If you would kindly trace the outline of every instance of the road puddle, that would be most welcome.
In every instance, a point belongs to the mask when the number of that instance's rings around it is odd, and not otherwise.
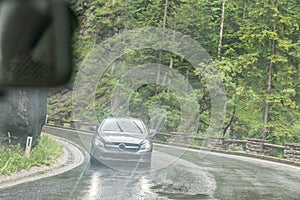
[[[202,169],[197,166],[186,165],[182,165],[176,164],[177,165],[170,166],[164,169],[155,172],[151,174],[151,184],[150,189],[161,197],[161,198],[178,200],[183,199],[216,199],[212,197],[216,187],[215,182],[212,176],[206,171]]]

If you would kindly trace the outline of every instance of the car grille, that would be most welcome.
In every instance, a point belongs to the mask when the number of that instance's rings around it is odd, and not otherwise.
[[[136,152],[138,151],[140,146],[138,145],[140,144],[129,143],[116,142],[112,143],[106,143],[105,146],[106,150],[117,151],[121,151]]]

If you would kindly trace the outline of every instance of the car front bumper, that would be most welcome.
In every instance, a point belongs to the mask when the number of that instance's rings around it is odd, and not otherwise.
[[[100,162],[104,163],[109,162],[125,162],[144,163],[151,163],[152,151],[142,152],[137,152],[117,151],[108,151],[104,149],[93,148],[92,153],[91,151],[91,156]]]

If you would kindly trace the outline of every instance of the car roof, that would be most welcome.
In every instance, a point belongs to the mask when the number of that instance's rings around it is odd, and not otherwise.
[[[141,119],[130,117],[108,117],[103,120],[103,121],[108,120],[123,120],[134,121],[132,120],[143,121]]]

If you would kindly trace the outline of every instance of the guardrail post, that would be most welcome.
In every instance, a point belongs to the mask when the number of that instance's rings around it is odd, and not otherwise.
[[[48,122],[48,115],[46,115],[45,122],[46,125]]]
[[[8,137],[8,143],[10,146],[11,142],[11,137],[10,132],[7,133]]]
[[[30,154],[32,146],[32,140],[33,138],[28,136],[27,138],[25,150],[25,155],[28,159],[30,156]]]
[[[74,129],[77,129],[75,128],[79,129],[80,127],[80,121],[78,120],[71,120],[70,123],[70,127]]]
[[[211,136],[209,137],[204,140],[205,142],[205,144],[209,149],[212,148],[219,150],[220,150],[224,148],[223,144],[224,138],[219,137],[215,137]]]
[[[260,139],[248,138],[247,139],[246,148],[246,152],[249,153],[264,155],[265,153],[265,148],[264,144],[262,145],[260,144],[262,144]]]
[[[284,154],[285,158],[286,158],[290,160],[296,161],[300,161],[300,144],[288,143],[286,143],[286,149],[284,150]]]
[[[63,127],[63,125],[64,123],[59,120],[54,120],[54,124],[55,126],[59,126]]]

